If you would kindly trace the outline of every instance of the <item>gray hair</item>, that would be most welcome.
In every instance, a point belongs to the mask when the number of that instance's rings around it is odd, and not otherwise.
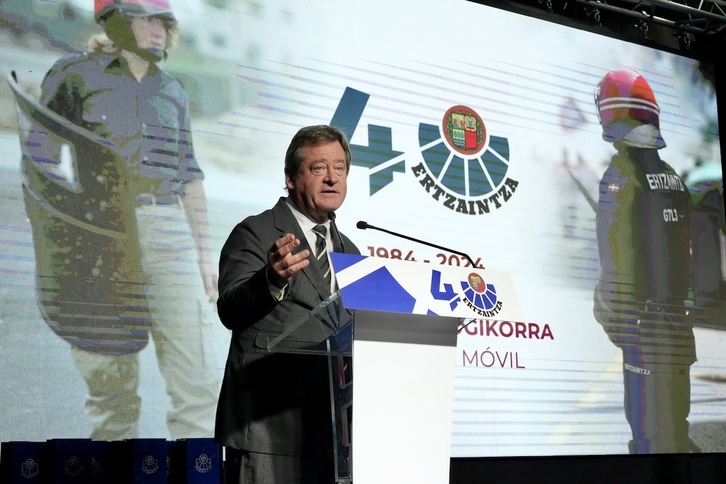
[[[299,173],[300,167],[305,157],[304,148],[328,143],[338,141],[342,147],[344,151],[346,159],[346,171],[350,171],[351,161],[351,155],[348,141],[344,133],[339,129],[335,127],[326,125],[315,125],[302,128],[294,135],[287,150],[285,158],[285,174],[292,179]]]

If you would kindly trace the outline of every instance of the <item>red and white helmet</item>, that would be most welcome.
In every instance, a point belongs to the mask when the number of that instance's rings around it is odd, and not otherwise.
[[[109,16],[113,11],[117,11],[122,14],[142,15],[151,16],[158,16],[173,20],[175,19],[173,13],[169,0],[94,0],[94,16],[97,22],[101,22]]]
[[[171,43],[167,37],[167,45],[164,49],[146,48],[139,47],[132,25],[132,16],[159,17],[163,20],[167,33],[175,31],[176,23],[169,0],[94,0],[94,15],[98,23],[102,25],[106,34],[116,47],[128,51],[133,52],[150,61],[155,62],[166,58],[166,49]]]
[[[609,142],[619,141],[630,146],[644,148],[661,149],[666,145],[661,135],[659,123],[660,110],[651,87],[643,76],[633,69],[622,68],[607,73],[599,83],[595,91],[595,102],[600,123],[603,128],[603,139]]]

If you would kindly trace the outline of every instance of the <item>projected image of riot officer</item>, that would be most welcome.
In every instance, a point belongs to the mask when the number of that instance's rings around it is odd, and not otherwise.
[[[691,200],[685,184],[671,166],[660,159],[658,151],[666,146],[660,130],[660,111],[653,92],[645,78],[633,69],[619,69],[605,74],[595,90],[595,101],[604,139],[617,149],[599,184],[599,197],[596,219],[600,266],[599,276],[594,296],[594,314],[612,342],[623,351],[624,411],[632,432],[629,448],[630,453],[656,453],[687,452],[698,450],[689,438],[690,386],[690,367],[696,360],[694,335],[685,310],[691,276],[690,237],[691,231]]]
[[[74,361],[88,387],[86,411],[94,440],[119,440],[137,437],[141,403],[138,391],[140,380],[139,352],[151,337],[170,403],[166,423],[172,438],[212,437],[221,372],[214,361],[207,328],[214,324],[217,276],[208,240],[206,198],[202,182],[204,178],[193,149],[186,94],[179,80],[158,67],[178,29],[169,0],[95,0],[94,16],[107,36],[93,39],[88,52],[73,53],[60,59],[47,73],[42,85],[41,104],[79,128],[47,128],[45,135],[34,134],[23,162],[26,207],[34,233],[39,306],[48,325],[69,343]],[[36,116],[40,123],[54,117],[52,113],[44,118]]]

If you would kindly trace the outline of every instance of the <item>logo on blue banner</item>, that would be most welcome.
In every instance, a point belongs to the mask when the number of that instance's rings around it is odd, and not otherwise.
[[[468,308],[479,315],[487,317],[493,317],[501,311],[503,304],[499,299],[494,284],[488,284],[479,273],[473,272],[468,275],[467,280],[459,282],[461,289],[460,293],[456,292],[451,284],[447,283],[442,283],[441,276],[441,272],[433,270],[432,275],[430,292],[434,299],[449,301],[452,312],[459,302],[463,301]]]
[[[492,284],[487,284],[480,274],[473,272],[468,275],[467,280],[460,282],[464,297],[464,303],[473,311],[483,316],[492,317],[496,315],[502,308],[502,303],[498,298],[495,286]]]

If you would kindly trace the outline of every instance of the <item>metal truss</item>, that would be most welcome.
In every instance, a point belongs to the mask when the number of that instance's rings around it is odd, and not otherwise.
[[[688,33],[713,39],[723,40],[726,36],[726,2],[722,0],[683,0],[679,1],[663,0],[577,0],[577,2],[594,11],[597,19],[600,10],[607,11],[634,18],[647,30],[647,24],[652,23],[666,26],[681,34]],[[690,38],[684,35],[684,41]]]

